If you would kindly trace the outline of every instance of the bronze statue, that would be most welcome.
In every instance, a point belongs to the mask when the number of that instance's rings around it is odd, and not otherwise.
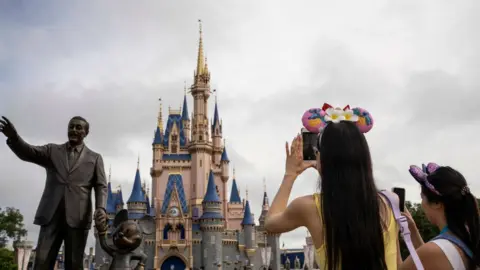
[[[36,250],[34,269],[53,269],[56,261],[57,255],[63,241],[65,245],[65,269],[83,269],[83,255],[92,221],[92,204],[91,200],[92,188],[95,192],[95,216],[105,213],[107,189],[103,160],[101,155],[92,151],[83,143],[84,139],[89,133],[89,124],[83,117],[75,116],[68,123],[68,142],[61,144],[49,144],[42,146],[34,146],[27,143],[19,136],[13,124],[5,117],[0,118],[0,130],[7,138],[7,144],[10,148],[21,160],[33,163],[45,168],[47,174],[45,187],[33,223],[41,226]]]
[[[131,260],[139,260],[134,270],[141,270],[145,269],[145,265],[147,258],[146,254],[141,250],[140,246],[143,240],[143,234],[147,235],[153,233],[154,229],[154,222],[152,216],[146,216],[136,222],[128,219],[128,211],[124,209],[116,214],[113,225],[114,229],[112,235],[114,246],[108,245],[106,241],[107,223],[107,218],[106,214],[100,214],[95,217],[95,226],[97,229],[101,247],[106,252],[112,257],[112,261],[109,270],[131,270]]]

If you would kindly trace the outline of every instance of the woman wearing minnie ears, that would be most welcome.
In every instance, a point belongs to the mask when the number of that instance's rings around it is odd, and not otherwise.
[[[476,198],[472,195],[463,175],[450,167],[442,167],[430,162],[427,166],[423,165],[422,168],[411,166],[409,172],[421,184],[421,195],[422,201],[421,205],[429,221],[439,228],[441,234],[425,244],[409,212],[404,213],[408,220],[412,241],[425,269],[446,270],[452,270],[475,269],[480,266],[480,231],[478,207]],[[412,260],[409,256],[402,264],[400,269],[416,269]]]
[[[286,165],[284,179],[273,201],[265,221],[265,228],[272,233],[283,233],[304,226],[308,228],[316,248],[316,260],[321,269],[366,270],[395,270],[399,261],[398,232],[395,220],[386,200],[379,194],[374,181],[369,147],[363,134],[371,129],[373,121],[369,113],[359,108],[350,109],[347,105],[344,109],[335,109],[327,104],[322,108],[307,110],[302,120],[305,128],[311,132],[319,132],[316,155],[316,163],[304,163],[302,155],[303,144],[301,135],[294,138],[291,147],[286,144]],[[312,167],[316,167],[321,177],[321,194],[317,194],[296,198],[287,206],[293,184],[297,177],[305,170]]]

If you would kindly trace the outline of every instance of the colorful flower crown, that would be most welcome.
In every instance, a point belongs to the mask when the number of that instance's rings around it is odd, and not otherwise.
[[[373,126],[374,122],[372,117],[369,112],[361,108],[356,108],[350,109],[350,106],[348,105],[342,109],[337,107],[336,109],[330,105],[325,103],[322,108],[315,108],[307,110],[304,114],[302,118],[302,122],[305,128],[310,132],[317,133],[321,133],[328,123],[338,123],[342,121],[348,121],[355,122],[357,126],[362,133],[366,133],[370,131]]]

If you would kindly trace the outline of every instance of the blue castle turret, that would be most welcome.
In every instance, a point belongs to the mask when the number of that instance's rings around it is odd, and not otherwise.
[[[129,214],[129,218],[136,220],[142,218],[147,212],[147,205],[148,203],[146,198],[145,193],[142,188],[140,175],[139,168],[139,161],[136,172],[133,186],[131,194],[127,202],[127,206]]]
[[[246,200],[245,208],[244,213],[244,217],[241,224],[243,228],[244,234],[244,239],[246,254],[250,263],[254,260],[254,258],[256,251],[256,240],[257,242],[256,235],[255,224],[253,216],[251,212],[250,205],[248,200]]]
[[[202,232],[202,250],[209,256],[203,256],[203,266],[207,269],[213,269],[214,266],[221,266],[221,262],[223,258],[222,253],[222,233],[224,229],[224,218],[221,213],[221,201],[217,193],[216,188],[213,171],[211,169],[209,177],[206,193],[202,203],[203,209],[203,213],[200,219],[200,228]]]
[[[242,203],[239,193],[235,178],[233,178],[232,183],[232,187],[231,191],[230,198],[229,202],[231,203],[240,204]]]
[[[229,159],[227,153],[226,147],[224,147],[221,157],[221,161],[224,162],[229,162]]]

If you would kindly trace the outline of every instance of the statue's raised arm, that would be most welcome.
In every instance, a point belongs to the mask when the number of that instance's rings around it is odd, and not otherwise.
[[[50,159],[50,145],[38,146],[34,146],[27,143],[19,136],[14,126],[8,118],[2,116],[2,119],[0,119],[0,130],[7,138],[7,144],[10,148],[21,160],[29,162],[34,163],[43,167],[47,167],[51,164]]]

